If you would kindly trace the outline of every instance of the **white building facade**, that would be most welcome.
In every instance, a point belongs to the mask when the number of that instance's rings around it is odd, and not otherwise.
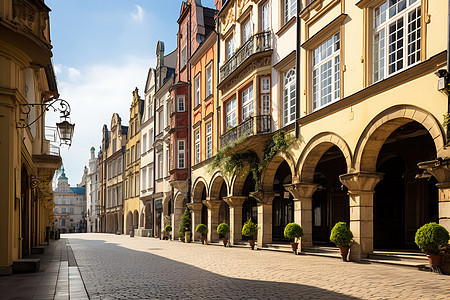
[[[99,209],[100,205],[99,200],[99,177],[97,165],[98,160],[95,156],[95,149],[93,146],[90,150],[90,156],[88,172],[86,178],[86,210],[87,214],[86,218],[87,226],[87,232],[99,232]]]

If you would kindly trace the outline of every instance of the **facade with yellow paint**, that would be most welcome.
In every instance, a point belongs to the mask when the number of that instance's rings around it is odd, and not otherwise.
[[[140,142],[141,140],[141,132],[140,130],[142,113],[144,101],[140,98],[137,87],[133,92],[133,98],[130,110],[129,128],[126,146],[126,157],[125,180],[125,199],[124,204],[125,226],[125,233],[129,235],[131,231],[138,230],[139,224],[139,213],[143,207],[140,200],[140,170],[141,148]]]
[[[0,245],[0,274],[11,274],[13,261],[31,253],[32,247],[41,245],[47,240],[46,229],[52,224],[54,217],[53,213],[54,203],[51,183],[54,172],[62,163],[58,151],[50,151],[50,143],[45,137],[45,104],[51,103],[59,96],[52,64],[50,59],[52,55],[49,28],[49,9],[43,1],[28,1],[3,1],[0,7],[0,75],[0,155]],[[31,107],[30,103],[38,106]]]
[[[384,0],[341,1],[337,0],[295,1],[242,1],[226,1],[219,13],[218,31],[220,36],[220,75],[218,80],[220,111],[219,146],[223,147],[240,139],[231,151],[244,153],[253,150],[261,161],[264,157],[263,150],[276,132],[282,131],[293,137],[291,147],[273,157],[261,173],[259,183],[246,173],[227,176],[219,170],[193,178],[192,202],[211,201],[221,197],[229,206],[232,244],[241,241],[240,231],[243,221],[252,217],[261,228],[258,234],[258,247],[285,242],[282,231],[287,223],[295,221],[303,227],[302,247],[328,245],[331,228],[338,221],[346,221],[355,236],[350,252],[352,260],[359,260],[377,249],[414,249],[414,235],[417,228],[428,222],[435,221],[450,229],[450,214],[447,134],[442,124],[448,103],[446,88],[438,90],[438,78],[446,74],[446,40],[442,30],[447,24],[445,1],[415,0],[396,1]],[[267,18],[265,5],[270,5]],[[210,232],[214,224],[209,222]]]

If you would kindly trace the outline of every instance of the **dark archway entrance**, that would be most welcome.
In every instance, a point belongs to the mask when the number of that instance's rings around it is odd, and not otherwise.
[[[384,173],[383,178],[375,188],[374,201],[374,247],[378,249],[394,249],[417,248],[414,242],[415,231],[426,222],[438,222],[438,191],[435,185],[437,181],[434,177],[423,175],[423,171],[417,167],[417,163],[434,159],[436,158],[435,146],[432,138],[426,129],[417,122],[410,122],[395,130],[386,140],[379,153],[377,163],[377,172]]]
[[[219,224],[223,223],[230,224],[230,211],[229,206],[225,201],[224,203],[223,198],[227,196],[227,188],[225,182],[222,182],[222,183],[219,195],[219,200],[223,201],[222,202],[219,209]]]
[[[333,146],[324,153],[318,163],[314,175],[314,183],[321,185],[314,194],[312,202],[313,236],[313,243],[320,245],[327,245],[331,243],[329,239],[332,227],[338,222],[342,221],[349,224],[349,199],[347,193],[347,188],[340,183],[339,176],[347,172],[347,168],[346,161],[341,151],[337,146]]]
[[[275,197],[273,201],[272,220],[272,238],[273,242],[289,242],[289,240],[284,237],[284,230],[285,226],[289,223],[294,222],[294,204],[292,195],[286,190],[283,185],[292,183],[292,176],[290,168],[286,161],[283,161],[278,168],[274,178],[273,189],[275,193]]]
[[[256,191],[255,190],[255,182],[251,173],[249,174],[248,174],[243,187],[242,191],[242,195],[248,197],[244,202],[243,204],[242,211],[242,224],[243,224],[250,219],[252,219],[252,222],[257,223],[258,217],[257,202],[255,198],[249,196],[250,192]],[[244,240],[248,240],[249,238],[250,237],[242,236],[243,241]]]

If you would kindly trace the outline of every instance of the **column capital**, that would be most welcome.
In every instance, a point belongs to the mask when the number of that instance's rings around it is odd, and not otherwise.
[[[319,184],[310,183],[306,183],[296,182],[298,183],[286,184],[285,183],[284,188],[293,196],[294,200],[300,200],[303,198],[311,198],[312,196],[319,186]]]
[[[253,197],[254,198],[260,203],[257,204],[272,204],[273,200],[275,196],[275,192],[273,191],[261,191],[263,190],[259,191],[251,192],[249,196]]]
[[[228,197],[224,197],[223,200],[231,207],[242,207],[244,201],[248,199],[248,197],[244,196],[230,196]]]
[[[424,170],[432,175],[441,183],[446,183],[450,182],[450,160],[448,159],[444,159],[438,158],[435,160],[431,161],[421,162],[417,164],[419,168]]]
[[[373,193],[374,189],[377,184],[382,178],[384,174],[375,172],[365,172],[361,171],[357,172],[345,174],[339,176],[340,181],[349,189],[349,193],[352,194]]]
[[[187,204],[188,206],[194,213],[199,212],[202,210],[203,204],[203,203],[198,202],[196,203],[189,203]]]
[[[215,200],[205,200],[201,201],[206,205],[208,209],[213,210],[218,210],[223,201],[217,199]]]

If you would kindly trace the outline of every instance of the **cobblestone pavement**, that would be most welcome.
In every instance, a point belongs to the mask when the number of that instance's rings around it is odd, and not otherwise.
[[[345,263],[337,259],[268,251],[252,251],[246,248],[228,248],[209,245],[191,244],[147,238],[100,234],[73,234],[66,235],[72,248],[87,290],[91,299],[258,299],[394,299],[450,299],[450,277],[401,267],[372,264]]]

